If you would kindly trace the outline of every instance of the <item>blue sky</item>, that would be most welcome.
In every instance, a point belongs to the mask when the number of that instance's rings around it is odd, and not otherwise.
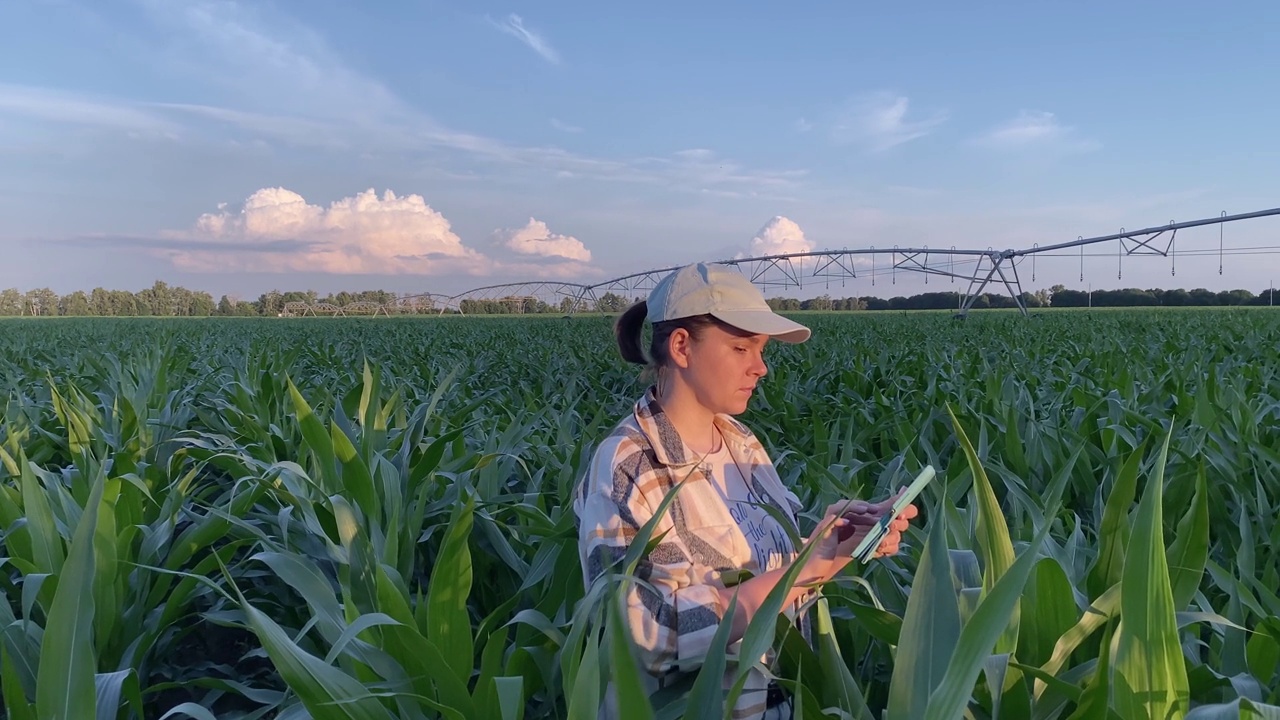
[[[1280,27],[1280,5],[1262,2],[1218,7],[1193,2],[914,4],[649,3],[337,2],[199,2],[184,0],[10,0],[0,10],[0,287],[139,290],[156,280],[251,298],[270,288],[331,290],[375,288],[452,293],[495,282],[541,278],[593,281],[650,268],[764,252],[866,246],[1023,247],[1163,223],[1280,206],[1280,98],[1271,90],[1280,56],[1271,28]],[[1280,273],[1280,256],[1226,256],[1186,257],[1172,278],[1168,259],[1126,259],[1120,279],[1115,256],[1088,258],[1083,282],[1077,258],[1038,259],[1034,286],[1266,288]],[[1280,245],[1279,218],[1226,225],[1226,246]],[[920,281],[900,276],[895,286],[846,285],[849,295],[920,292]],[[1217,249],[1217,229],[1180,232],[1178,251]]]

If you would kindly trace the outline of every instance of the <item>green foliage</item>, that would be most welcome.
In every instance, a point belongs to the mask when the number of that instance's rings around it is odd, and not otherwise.
[[[571,495],[594,444],[643,391],[636,373],[615,355],[608,317],[263,318],[0,321],[0,690],[7,718],[292,717],[503,718],[594,717],[609,688],[617,688],[624,718],[722,715],[733,699],[718,675],[742,679],[738,649],[718,637],[700,675],[648,699],[614,595],[645,546],[637,545],[606,583],[583,587]],[[768,349],[769,372],[744,419],[770,448],[783,476],[810,510],[801,523],[807,533],[822,508],[843,497],[882,498],[928,463],[939,470],[899,556],[850,568],[813,607],[815,645],[757,615],[743,644],[753,658],[771,642],[780,649],[779,682],[795,691],[802,717],[1276,717],[1280,710],[1280,451],[1280,317],[1265,310],[1219,309],[974,316],[960,324],[941,314],[808,315],[813,341]]]

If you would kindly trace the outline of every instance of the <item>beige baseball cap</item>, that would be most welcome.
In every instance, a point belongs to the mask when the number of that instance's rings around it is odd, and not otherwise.
[[[767,335],[786,343],[802,343],[811,336],[809,328],[774,313],[767,303],[761,291],[737,270],[715,263],[695,263],[668,274],[652,290],[647,300],[647,319],[653,323],[706,314],[710,315],[730,325],[750,333]]]

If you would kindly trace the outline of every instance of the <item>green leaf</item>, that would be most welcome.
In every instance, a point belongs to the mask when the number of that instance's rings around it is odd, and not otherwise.
[[[1280,661],[1280,617],[1272,616],[1259,621],[1255,630],[1246,643],[1246,656],[1249,669],[1262,684],[1270,687]]]
[[[653,720],[654,712],[649,698],[643,689],[641,682],[641,672],[636,661],[630,634],[626,627],[617,601],[611,598],[606,604],[608,611],[610,658],[610,669],[615,687],[622,720]]]
[[[1093,678],[1082,694],[1076,710],[1067,720],[1091,720],[1109,717],[1110,709],[1110,661],[1112,650],[1112,640],[1114,625],[1108,623],[1101,642],[1101,651]]]
[[[334,494],[340,491],[337,483],[338,479],[337,462],[331,437],[325,430],[323,424],[303,397],[291,379],[287,379],[287,386],[307,448],[315,458],[317,479],[327,494]]]
[[[137,718],[143,717],[144,708],[137,674],[132,668],[109,673],[100,673],[95,676],[97,712],[97,720],[115,720],[119,715],[121,707],[121,695],[127,700]]]
[[[710,642],[706,656],[698,672],[686,706],[686,714],[691,713],[693,717],[708,718],[719,718],[724,716],[726,711],[725,695],[723,685],[728,662],[726,655],[733,618],[738,610],[738,593],[734,592],[719,625]]]
[[[35,707],[28,701],[11,656],[4,644],[0,642],[0,693],[3,697],[5,710],[8,720],[36,720]]]
[[[24,454],[20,459],[22,467],[21,477],[22,503],[26,518],[26,527],[29,534],[32,552],[32,561],[39,572],[57,575],[62,569],[64,558],[64,550],[63,541],[56,526],[46,490],[39,482]]]
[[[105,484],[100,476],[93,484],[90,495],[77,523],[65,563],[62,567],[49,613],[41,645],[36,695],[36,712],[39,720],[65,720],[97,717],[95,678],[98,654],[93,644],[95,556],[95,535]]]
[[[1114,686],[1115,709],[1124,718],[1157,720],[1182,715],[1189,709],[1189,693],[1186,669],[1178,635],[1162,529],[1162,503],[1164,472],[1172,431],[1170,427],[1158,457],[1154,473],[1148,480],[1137,514],[1122,579],[1121,620],[1116,652]]]
[[[1190,506],[1177,525],[1173,540],[1168,550],[1167,557],[1175,611],[1187,608],[1199,588],[1208,558],[1210,538],[1208,492],[1203,465],[1197,473],[1195,493]]]
[[[456,677],[465,683],[470,680],[474,659],[474,644],[467,602],[472,586],[472,562],[469,540],[473,524],[474,498],[470,493],[465,493],[466,499],[455,506],[438,557],[432,570],[427,600],[428,606],[428,628],[427,639],[439,648]]]
[[[232,582],[240,608],[245,614],[249,627],[258,638],[271,661],[283,680],[298,697],[315,720],[392,720],[393,716],[360,681],[299,647],[274,620],[253,606]]]
[[[885,720],[919,720],[925,713],[929,697],[942,680],[960,637],[961,623],[956,594],[953,587],[946,541],[946,515],[939,512],[930,515],[930,526],[908,599],[890,683]]]
[[[579,673],[573,685],[571,697],[568,697],[567,720],[594,720],[599,717],[601,702],[601,666],[599,648],[599,633],[593,631],[587,635]]]
[[[1185,720],[1280,720],[1280,706],[1260,703],[1244,698],[1238,698],[1230,703],[1208,704],[1196,707],[1185,716]]]
[[[930,695],[925,717],[934,720],[944,720],[962,715],[972,694],[974,685],[993,646],[997,646],[1000,637],[1018,603],[1025,584],[1037,560],[1040,548],[1051,527],[1046,523],[1028,546],[980,603],[972,616],[961,631],[943,678]]]
[[[1121,468],[1107,500],[1098,534],[1099,549],[1097,558],[1090,572],[1086,586],[1089,598],[1094,599],[1120,580],[1130,531],[1129,514],[1136,494],[1137,482],[1145,443],[1132,452]]]
[[[1058,639],[1054,647],[1053,653],[1049,660],[1040,667],[1044,674],[1055,677],[1061,670],[1075,650],[1094,632],[1105,625],[1110,618],[1121,608],[1121,584],[1117,583],[1097,598],[1074,625]],[[1045,683],[1038,678],[1035,684],[1034,695],[1038,699],[1045,690]]]
[[[819,691],[824,707],[836,707],[851,717],[861,720],[875,720],[861,689],[849,669],[840,648],[826,598],[820,598],[810,611],[813,615],[815,641],[821,664],[820,675],[822,681]],[[796,695],[795,699],[798,704],[802,697]],[[797,715],[801,715],[797,707]]]
[[[381,522],[382,511],[371,473],[352,442],[336,423],[331,423],[330,438],[334,455],[342,466],[342,485],[349,497],[355,501],[366,518],[371,522]]]
[[[1023,594],[1019,642],[1017,656],[1025,663],[1039,665],[1047,662],[1052,655],[1056,641],[1074,625],[1079,614],[1074,598],[1074,591],[1065,571],[1057,560],[1046,557],[1037,562],[1033,575],[1029,580]]]
[[[959,443],[963,450],[974,480],[973,487],[978,507],[977,540],[981,553],[983,568],[983,597],[990,593],[998,581],[1014,563],[1014,552],[1007,524],[990,482],[977,454],[948,403],[947,409]],[[1013,653],[1017,648],[1020,611],[1016,604],[1008,618],[1008,623],[995,648],[995,653]]]

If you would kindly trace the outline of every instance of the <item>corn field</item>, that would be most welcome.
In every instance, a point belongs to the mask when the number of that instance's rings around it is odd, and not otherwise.
[[[594,446],[643,390],[635,369],[616,356],[609,318],[438,318],[375,319],[69,319],[0,321],[0,689],[7,718],[319,718],[595,718],[607,682],[616,683],[627,718],[724,717],[730,704],[717,675],[736,661],[720,637],[704,661],[707,671],[652,698],[644,697],[611,594],[646,548],[647,527],[613,576],[587,589],[580,569],[570,493]],[[931,463],[937,470],[899,556],[851,566],[813,607],[813,644],[761,611],[748,627],[740,654],[758,658],[770,643],[781,649],[777,673],[804,718],[1280,718],[1280,315],[1259,309],[1051,312],[1030,319],[992,311],[956,323],[947,314],[812,315],[810,343],[768,348],[769,372],[745,416],[811,514],[844,497],[881,498]]]

